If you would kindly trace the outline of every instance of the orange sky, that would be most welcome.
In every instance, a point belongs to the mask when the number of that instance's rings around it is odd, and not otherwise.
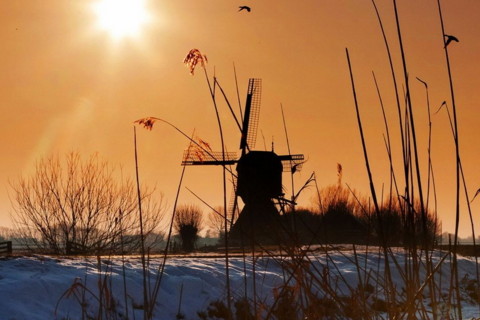
[[[287,153],[279,103],[284,105],[292,153],[304,153],[308,159],[296,182],[299,186],[315,170],[320,187],[336,183],[336,163],[342,163],[344,170],[343,181],[364,194],[369,190],[357,126],[345,52],[349,47],[371,159],[375,184],[380,190],[383,183],[388,184],[388,161],[383,141],[384,127],[371,72],[376,73],[393,131],[397,130],[392,85],[382,37],[371,1],[354,0],[252,1],[239,2],[220,0],[201,1],[185,0],[147,0],[151,20],[136,38],[114,41],[107,32],[98,28],[91,1],[35,0],[0,1],[1,74],[0,81],[2,155],[0,159],[0,224],[10,226],[9,181],[30,172],[39,156],[77,151],[85,155],[97,152],[111,163],[123,166],[125,174],[134,175],[132,122],[141,117],[154,116],[166,119],[188,133],[194,131],[216,149],[220,149],[216,120],[204,77],[200,69],[193,78],[181,62],[189,49],[198,48],[208,56],[210,76],[215,72],[233,103],[236,97],[232,64],[236,65],[242,101],[249,77],[263,78],[263,91],[257,147],[269,149],[273,139],[277,153]],[[480,121],[477,110],[480,103],[480,2],[476,0],[444,1],[443,8],[446,32],[461,39],[449,47],[459,117],[461,154],[471,197],[480,186],[480,171],[476,160],[480,157]],[[443,100],[449,101],[448,81],[436,1],[398,0],[410,75],[428,81],[432,109],[436,110]],[[138,130],[141,181],[157,186],[171,207],[181,170],[180,160],[187,141],[168,126],[157,124],[153,131]],[[437,184],[440,217],[445,231],[452,231],[454,222],[455,169],[453,144],[446,113],[441,112],[433,116],[432,153]],[[191,168],[187,170],[185,185],[214,206],[221,204],[221,168]],[[418,81],[411,81],[420,151],[423,155],[421,166],[426,169],[427,119],[424,88]],[[393,49],[397,49],[391,1],[377,0]],[[238,149],[239,135],[225,105],[221,104],[229,151]],[[469,223],[462,203],[462,234],[467,236]],[[186,190],[181,193],[181,202],[198,202]],[[300,204],[309,205],[314,192],[306,192]],[[238,4],[252,6],[252,13],[238,12]],[[476,217],[480,208],[480,199],[471,204]],[[400,75],[399,52],[395,50],[396,68]],[[399,155],[399,140],[395,138],[394,147]]]

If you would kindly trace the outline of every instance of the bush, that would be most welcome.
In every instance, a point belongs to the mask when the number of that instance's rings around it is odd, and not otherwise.
[[[63,162],[57,157],[42,159],[37,163],[34,173],[28,177],[22,177],[11,184],[14,213],[12,217],[17,227],[20,238],[34,240],[23,243],[28,248],[38,250],[45,253],[62,254],[91,253],[106,251],[113,252],[126,248],[134,250],[139,247],[138,199],[135,184],[130,180],[116,180],[114,169],[95,155],[85,160],[77,153],[69,153]],[[152,197],[153,190],[144,188],[142,193],[144,232],[145,237],[155,231],[162,217],[161,202],[155,202]]]
[[[176,231],[179,235],[181,239],[183,251],[192,252],[195,248],[195,244],[198,238],[198,234],[201,228],[202,220],[202,212],[199,207],[192,205],[186,205],[178,207],[175,213],[174,223],[174,227]]]

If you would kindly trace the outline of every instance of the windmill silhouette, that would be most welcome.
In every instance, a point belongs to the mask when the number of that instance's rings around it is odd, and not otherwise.
[[[233,203],[229,209],[232,219],[238,205],[238,196],[242,199],[244,206],[232,228],[229,235],[231,239],[271,243],[277,242],[280,228],[279,221],[279,213],[274,201],[285,201],[282,185],[282,171],[299,172],[304,160],[304,154],[284,155],[278,155],[273,151],[262,151],[254,150],[258,126],[261,100],[261,79],[249,79],[243,121],[241,128],[240,146],[241,156],[238,158],[235,152],[228,152],[224,154],[217,152],[199,153],[186,150],[183,158],[182,165],[204,166],[209,165],[236,165],[236,175],[233,174],[233,180],[235,193]]]

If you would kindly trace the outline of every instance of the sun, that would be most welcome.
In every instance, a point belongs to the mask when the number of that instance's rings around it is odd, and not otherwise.
[[[142,28],[150,19],[148,11],[146,7],[146,0],[100,0],[93,5],[93,9],[97,16],[99,27],[107,32],[115,39],[119,40],[119,39],[136,37],[139,35]]]

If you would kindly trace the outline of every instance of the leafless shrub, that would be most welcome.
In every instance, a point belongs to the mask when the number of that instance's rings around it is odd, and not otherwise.
[[[208,214],[206,223],[213,236],[221,238],[224,236],[225,224],[225,219],[223,213],[224,209],[221,207],[217,207]]]
[[[135,187],[132,181],[127,179],[116,179],[114,169],[106,162],[99,159],[97,154],[83,160],[78,153],[70,153],[61,161],[58,156],[42,159],[37,163],[34,173],[27,177],[21,177],[11,184],[14,213],[12,217],[17,228],[22,231],[22,237],[31,240],[26,244],[29,248],[57,254],[89,253],[110,250],[119,250],[122,246],[134,251],[139,245],[139,225],[137,221],[137,203]],[[146,236],[156,230],[162,217],[161,199],[157,202],[153,200],[153,190],[144,187],[142,195],[145,211],[144,228]]]

